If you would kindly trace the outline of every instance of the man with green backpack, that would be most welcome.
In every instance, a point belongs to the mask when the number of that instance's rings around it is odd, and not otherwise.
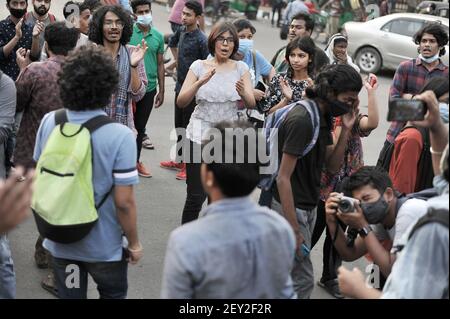
[[[35,192],[32,201],[32,208],[40,234],[45,238],[43,246],[52,254],[57,289],[59,298],[87,298],[87,275],[92,275],[101,298],[127,298],[127,263],[135,264],[142,256],[142,248],[137,235],[136,208],[133,186],[139,182],[135,163],[136,153],[135,137],[132,131],[124,125],[111,121],[102,109],[108,102],[118,83],[118,73],[112,59],[100,48],[85,46],[71,53],[63,64],[60,79],[60,93],[65,109],[47,114],[42,121],[37,135],[34,158],[37,162]]]

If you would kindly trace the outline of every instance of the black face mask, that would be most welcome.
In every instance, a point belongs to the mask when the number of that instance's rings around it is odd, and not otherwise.
[[[9,8],[9,10],[12,16],[13,16],[18,19],[21,19],[26,13],[26,9],[21,9]]]
[[[350,112],[351,108],[348,104],[337,100],[333,100],[335,101],[328,101],[329,105],[330,114],[334,117],[338,117],[345,114]]]

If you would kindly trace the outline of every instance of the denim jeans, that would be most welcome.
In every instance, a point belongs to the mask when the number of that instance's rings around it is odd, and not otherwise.
[[[314,287],[314,282],[313,267],[310,256],[309,254],[308,256],[296,257],[294,262],[294,266],[291,273],[292,276],[294,289],[297,294],[298,299],[309,299]],[[300,227],[300,231],[304,238],[304,242],[307,247],[311,249],[311,243],[312,235],[317,216],[317,208],[308,211],[296,208],[297,220]],[[284,216],[281,204],[273,198],[272,205],[272,209]],[[301,253],[297,255],[301,255]]]
[[[15,298],[16,294],[16,282],[13,261],[11,255],[11,251],[9,246],[9,242],[6,235],[1,235],[0,238],[0,299],[11,299]]]
[[[99,262],[91,263],[64,259],[53,257],[53,266],[55,277],[59,297],[63,299],[87,299],[88,278],[88,274],[92,277],[97,286],[98,291],[101,299],[125,299],[127,295],[128,285],[127,275],[128,263],[123,256],[122,261],[112,262]]]

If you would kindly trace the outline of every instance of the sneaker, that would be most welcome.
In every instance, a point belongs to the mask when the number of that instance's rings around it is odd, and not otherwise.
[[[184,164],[182,163],[178,163],[171,161],[166,161],[164,162],[160,162],[160,167],[162,168],[174,170],[178,171],[182,171],[184,167]]]
[[[155,149],[154,145],[150,140],[149,138],[143,140],[142,145],[143,148],[152,150]]]
[[[331,279],[333,280],[324,281],[320,280],[319,282],[318,280],[318,285],[324,289],[335,298],[339,299],[343,299],[344,297],[341,293],[339,287],[338,281],[335,279]]]
[[[48,251],[44,248],[41,246],[42,247],[37,247],[35,251],[34,257],[36,265],[39,269],[45,269],[49,268],[50,260],[49,262],[50,256],[50,255]]]
[[[180,172],[176,174],[176,179],[179,180],[186,180],[187,178],[186,172],[186,168],[184,166],[183,168]]]
[[[148,178],[152,177],[152,175],[148,169],[145,166],[142,162],[138,162],[137,164],[137,168],[139,176],[143,177]]]

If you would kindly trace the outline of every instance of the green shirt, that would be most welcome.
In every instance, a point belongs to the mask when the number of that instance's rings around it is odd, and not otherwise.
[[[148,33],[144,36],[143,32],[139,29],[136,23],[133,28],[133,34],[130,41],[130,44],[136,46],[141,43],[143,39],[146,41],[148,48],[144,58],[144,62],[148,81],[146,92],[152,91],[156,89],[158,81],[158,54],[164,54],[164,39],[162,34],[154,28],[152,27]]]

